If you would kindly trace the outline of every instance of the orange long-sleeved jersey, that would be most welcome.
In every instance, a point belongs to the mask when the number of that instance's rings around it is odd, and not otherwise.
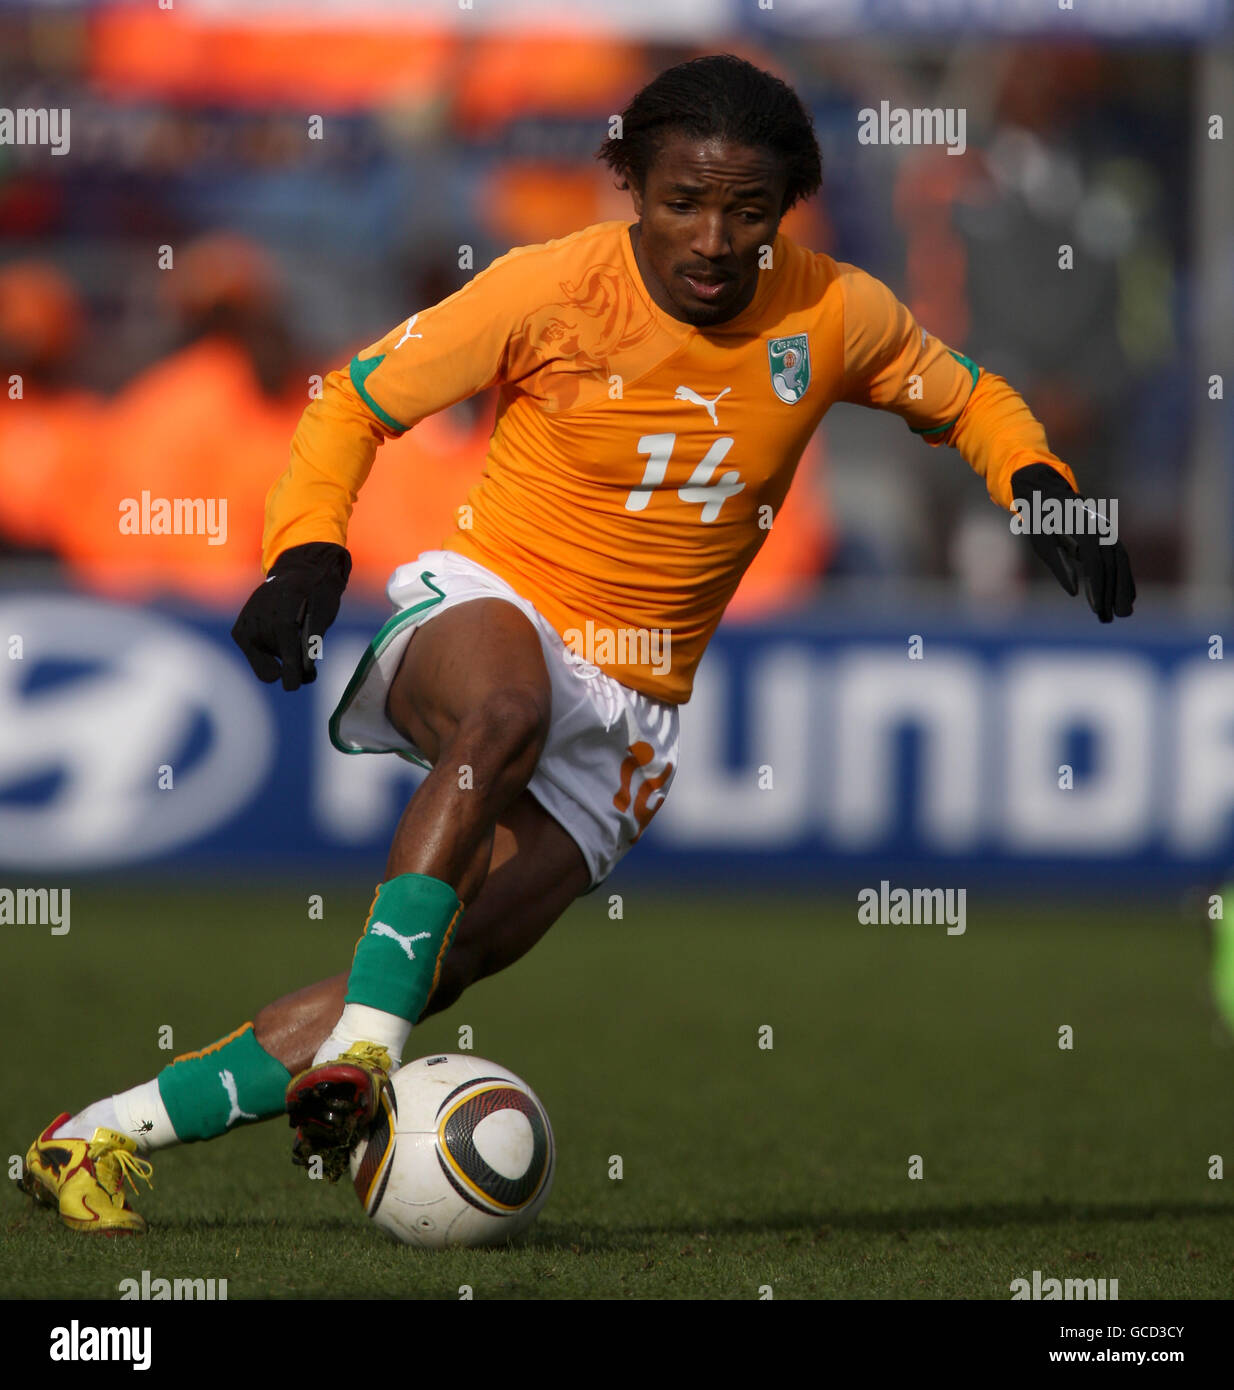
[[[554,242],[512,250],[439,305],[417,312],[324,381],[323,394],[306,409],[292,440],[290,465],[269,492],[262,558],[266,568],[289,546],[311,541],[345,542],[350,513],[381,442],[478,390],[500,385],[500,403],[484,472],[444,547],[471,557],[508,581],[562,633],[669,633],[672,659],[666,672],[637,661],[638,643],[609,638],[614,660],[590,656],[611,675],[634,689],[676,704],[688,700],[699,658],[784,498],[802,451],[828,408],[838,400],[894,411],[931,445],[954,444],[1001,507],[1011,508],[1010,476],[1023,463],[1047,462],[1075,485],[1071,471],[1049,451],[1043,430],[1015,390],[927,333],[884,284],[865,272],[777,236],[750,305],[731,321],[704,330],[678,321],[652,303],[635,260],[627,223],[609,221]]]

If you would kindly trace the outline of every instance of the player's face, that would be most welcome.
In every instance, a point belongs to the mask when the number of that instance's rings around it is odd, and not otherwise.
[[[639,223],[634,232],[636,258],[648,291],[658,306],[677,319],[701,327],[721,323],[741,312],[750,302],[757,286],[761,247],[770,245],[776,235],[788,179],[784,161],[770,150],[670,132],[665,138],[641,189],[631,190]]]

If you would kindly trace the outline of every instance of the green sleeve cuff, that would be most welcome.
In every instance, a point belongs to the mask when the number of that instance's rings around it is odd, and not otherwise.
[[[969,370],[973,389],[976,387],[980,372],[980,368],[968,357],[952,349],[947,349],[953,358]],[[950,421],[940,426],[921,429],[910,428],[912,433],[916,433],[926,439],[944,434],[954,426],[960,417],[958,415]]]
[[[349,376],[354,387],[366,405],[379,420],[389,428],[400,433],[406,432],[409,427],[403,424],[387,413],[372,397],[367,388],[367,379],[384,360],[385,353],[363,361],[357,356],[352,358],[349,368]]]

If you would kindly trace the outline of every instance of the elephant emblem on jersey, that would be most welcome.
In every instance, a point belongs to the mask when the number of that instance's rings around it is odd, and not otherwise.
[[[543,368],[538,385],[553,410],[569,409],[579,398],[582,380],[589,377],[607,389],[611,358],[646,339],[655,330],[655,321],[622,275],[610,266],[591,267],[577,283],[561,282],[562,299],[541,307],[525,319],[511,339],[511,360],[537,364]]]
[[[811,373],[808,338],[806,333],[783,338],[770,340],[768,344],[769,369],[773,388],[778,397],[787,404],[796,404],[805,393],[810,383]]]

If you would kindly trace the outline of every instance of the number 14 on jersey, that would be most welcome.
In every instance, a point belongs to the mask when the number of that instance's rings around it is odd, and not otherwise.
[[[737,470],[729,469],[713,482],[712,478],[735,441],[730,436],[715,440],[684,486],[677,490],[678,497],[687,504],[702,506],[701,521],[707,523],[715,521],[726,499],[745,489]],[[637,449],[640,454],[646,454],[648,459],[640,487],[630,490],[625,505],[626,511],[637,512],[645,509],[655,489],[663,483],[676,439],[676,433],[645,435],[639,439]]]

